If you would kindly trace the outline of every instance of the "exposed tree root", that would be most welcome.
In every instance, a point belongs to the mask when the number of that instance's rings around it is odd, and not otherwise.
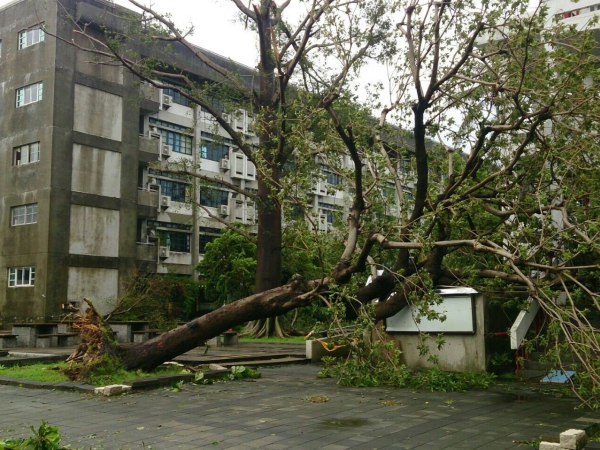
[[[84,301],[88,306],[85,312],[80,311],[76,313],[69,315],[68,318],[74,320],[71,325],[74,331],[79,333],[81,340],[80,344],[75,350],[65,361],[70,363],[68,368],[63,371],[71,380],[83,380],[87,378],[95,367],[105,364],[106,357],[116,359],[116,347],[112,330],[99,314],[89,299],[84,298]]]
[[[242,334],[243,335],[251,336],[259,338],[264,338],[273,337],[284,338],[289,336],[288,334],[281,325],[281,321],[280,317],[269,317],[271,318],[262,319],[249,322],[246,328]]]

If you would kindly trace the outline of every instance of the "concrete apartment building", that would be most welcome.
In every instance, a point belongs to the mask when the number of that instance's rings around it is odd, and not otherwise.
[[[14,322],[58,319],[67,303],[78,304],[84,296],[92,298],[103,313],[109,310],[120,293],[138,274],[171,272],[191,276],[207,242],[215,238],[225,225],[209,215],[231,222],[244,222],[252,233],[256,214],[254,202],[221,186],[197,186],[194,190],[189,181],[159,170],[155,162],[186,159],[205,174],[218,175],[244,189],[256,189],[256,169],[206,114],[173,91],[142,84],[117,66],[88,63],[93,57],[68,43],[72,40],[85,47],[89,41],[73,32],[74,24],[67,14],[81,23],[120,27],[116,11],[128,11],[103,0],[32,0],[18,0],[0,9],[0,166],[0,309],[0,329]],[[327,232],[332,226],[334,213],[344,213],[348,200],[335,175],[323,167],[323,177],[315,182],[312,213],[320,231]],[[216,76],[206,66],[188,56],[185,49],[175,47],[168,61],[200,80],[212,80]],[[256,140],[249,125],[251,118],[244,110],[230,120],[250,140]],[[214,60],[252,78],[254,71],[212,53]],[[90,25],[87,33],[102,35]]]

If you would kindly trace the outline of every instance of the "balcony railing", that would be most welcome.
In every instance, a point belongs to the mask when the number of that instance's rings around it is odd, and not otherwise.
[[[138,188],[138,204],[141,205],[153,207],[159,207],[159,192],[160,191],[146,188]]]
[[[158,246],[152,243],[137,243],[137,260],[148,261],[158,261]]]
[[[147,136],[141,135],[139,137],[139,151],[150,153],[155,155],[159,155],[160,149],[160,139],[151,138]]]

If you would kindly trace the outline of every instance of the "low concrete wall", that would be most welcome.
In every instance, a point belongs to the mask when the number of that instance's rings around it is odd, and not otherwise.
[[[431,355],[439,357],[439,368],[446,371],[463,372],[478,372],[487,370],[487,359],[485,343],[486,317],[486,311],[487,305],[484,296],[479,294],[474,297],[475,321],[475,334],[444,333],[444,338],[446,342],[443,347],[438,351],[436,341],[437,333],[430,333],[430,337],[426,342]],[[410,369],[422,369],[435,367],[433,363],[427,361],[427,356],[422,356],[419,349],[420,341],[418,333],[389,333],[390,337],[394,340],[398,348],[402,351],[401,360]]]

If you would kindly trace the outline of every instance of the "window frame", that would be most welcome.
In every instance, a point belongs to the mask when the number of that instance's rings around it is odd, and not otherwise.
[[[160,186],[160,191],[161,195],[167,196],[171,197],[171,200],[175,202],[188,203],[190,202],[190,184],[159,178],[158,177],[157,181]]]
[[[191,156],[193,153],[193,136],[188,132],[190,129],[181,125],[175,124],[151,117],[149,120],[149,124],[158,127],[158,131],[161,133],[162,139],[162,144],[170,145],[172,147],[172,151],[175,152]]]
[[[38,222],[38,203],[30,203],[32,204],[18,205],[10,208],[11,213],[10,215],[11,227],[22,226],[27,225],[34,224]],[[17,218],[23,218],[23,221],[19,223]],[[20,213],[17,215],[16,213]]]
[[[37,141],[19,146],[13,148],[13,157],[12,155],[13,166],[20,166],[38,162],[40,161],[41,152],[40,145],[40,141]],[[27,157],[24,159],[25,149],[26,151]],[[37,159],[32,159],[32,155],[35,155]],[[20,156],[17,160],[17,153]],[[35,150],[32,152],[32,148]]]
[[[199,203],[201,206],[217,208],[222,205],[228,205],[229,199],[229,191],[215,188],[211,187],[206,187],[202,186],[200,190]]]
[[[22,30],[18,33],[18,50],[22,50],[45,41],[45,23],[41,23],[29,28]],[[34,41],[34,36],[38,39]]]
[[[198,244],[198,248],[199,254],[205,254],[206,249],[206,245],[207,245],[212,242],[219,237],[219,234],[212,234],[200,233],[199,235]]]
[[[169,231],[168,233],[170,237],[170,243],[169,250],[175,252],[190,253],[191,247],[191,233],[187,233],[175,231]]]
[[[19,108],[35,103],[40,102],[43,98],[43,81],[39,81],[16,89],[16,107]],[[32,98],[32,90],[35,86],[35,92],[36,96],[34,101]],[[29,101],[27,101],[27,97],[29,94]]]
[[[35,266],[23,266],[19,267],[8,267],[8,287],[11,288],[27,287],[31,287],[35,286],[35,276],[36,278]],[[27,275],[27,279],[25,281],[25,274]]]
[[[200,158],[218,162],[225,158],[229,158],[230,151],[231,151],[230,147],[225,144],[207,140],[203,138],[201,142],[200,151]]]

